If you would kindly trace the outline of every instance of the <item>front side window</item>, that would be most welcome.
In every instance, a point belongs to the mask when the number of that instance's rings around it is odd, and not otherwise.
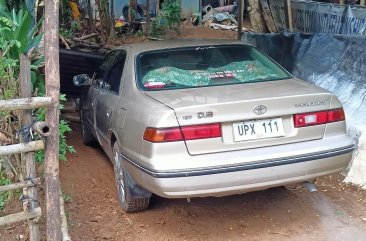
[[[216,46],[194,47],[175,49],[168,49],[143,53],[137,57],[138,81],[138,86],[145,91],[154,90],[177,89],[235,84],[239,84],[286,79],[291,77],[283,69],[259,51],[252,46],[234,45],[230,45],[224,46]]]
[[[115,93],[118,93],[120,88],[121,80],[126,58],[126,52],[122,51],[119,51],[117,55],[115,55],[112,63],[110,69],[107,74],[105,80],[108,84],[108,88],[107,89]]]

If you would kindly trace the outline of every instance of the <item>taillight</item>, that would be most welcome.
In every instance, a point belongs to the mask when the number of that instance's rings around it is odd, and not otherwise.
[[[214,124],[197,125],[191,126],[186,126],[181,128],[185,140],[190,140],[203,139],[221,137],[221,126],[218,122]]]
[[[176,127],[174,128],[163,128],[159,129],[155,128],[146,128],[145,132],[144,133],[144,140],[146,140],[152,142],[164,142],[179,141],[183,140],[182,134],[180,129],[178,128],[180,127]]]
[[[204,139],[220,137],[222,136],[221,131],[221,126],[218,122],[214,124],[194,125],[190,126],[167,128],[146,128],[144,135],[144,140],[152,142],[167,142],[187,140],[191,140]]]
[[[299,114],[294,115],[294,126],[298,128],[301,127],[311,126],[315,125],[319,125],[328,123],[341,121],[345,120],[345,115],[343,109],[334,109],[334,110],[315,112],[311,113]]]
[[[336,110],[332,110],[328,111],[328,123],[341,121],[345,120],[345,114],[343,109],[334,109]]]

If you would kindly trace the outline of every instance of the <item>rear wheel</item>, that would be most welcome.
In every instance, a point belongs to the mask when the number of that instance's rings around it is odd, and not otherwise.
[[[128,174],[124,167],[124,163],[122,158],[121,158],[119,145],[116,141],[113,146],[114,164],[114,168],[116,184],[119,201],[120,205],[125,212],[136,212],[144,210],[148,208],[150,199],[149,197],[137,197],[133,195],[128,184],[127,177],[128,179]]]

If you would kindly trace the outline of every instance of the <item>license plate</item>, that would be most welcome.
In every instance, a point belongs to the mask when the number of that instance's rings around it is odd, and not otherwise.
[[[280,137],[286,135],[284,134],[282,118],[276,118],[274,119],[268,119],[252,121],[247,121],[243,122],[233,123],[233,127],[234,141],[237,142],[250,140],[270,138]]]

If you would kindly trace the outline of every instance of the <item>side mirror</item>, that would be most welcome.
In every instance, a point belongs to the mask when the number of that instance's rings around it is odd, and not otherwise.
[[[110,90],[111,89],[111,85],[109,83],[105,82],[103,84],[103,89]]]
[[[73,82],[75,86],[80,86],[91,85],[91,80],[87,74],[80,74],[82,75],[77,75],[73,77]]]

